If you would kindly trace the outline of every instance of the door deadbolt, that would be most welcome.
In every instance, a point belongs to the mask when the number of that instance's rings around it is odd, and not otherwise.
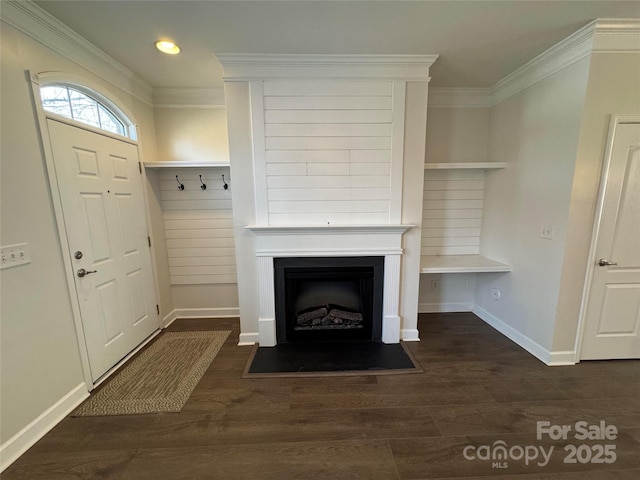
[[[82,258],[83,257],[83,253],[80,251],[76,251],[74,254],[74,258],[78,260]]]

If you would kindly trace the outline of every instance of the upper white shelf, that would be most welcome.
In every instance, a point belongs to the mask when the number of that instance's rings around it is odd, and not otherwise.
[[[165,161],[163,162],[144,162],[143,164],[145,168],[153,169],[170,168],[201,168],[224,167],[229,167],[230,164],[227,162],[195,162],[173,161]]]
[[[435,170],[452,169],[499,169],[508,167],[506,162],[465,162],[463,163],[425,163],[424,169],[428,170],[431,169]]]
[[[507,272],[512,270],[511,265],[505,264],[480,255],[443,255],[441,256],[425,256],[421,257],[422,262],[421,269],[421,273],[471,273],[494,272]]]

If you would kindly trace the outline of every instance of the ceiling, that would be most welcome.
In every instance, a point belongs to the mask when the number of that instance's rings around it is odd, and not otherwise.
[[[214,55],[218,53],[359,54],[440,54],[431,71],[433,87],[489,87],[545,50],[596,18],[640,18],[640,1],[568,1],[558,0],[536,1],[513,0],[507,1],[365,1],[220,1],[162,0],[128,1],[100,0],[68,1],[47,0],[34,2],[155,87],[204,88],[222,87],[222,70]],[[171,38],[182,47],[182,54],[172,57],[156,52],[153,42],[160,38]]]

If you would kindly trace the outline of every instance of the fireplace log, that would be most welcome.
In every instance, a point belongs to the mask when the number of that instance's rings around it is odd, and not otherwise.
[[[338,318],[342,320],[347,320],[357,322],[362,322],[363,318],[362,314],[357,312],[350,312],[338,309],[332,309],[329,311],[329,315]]]
[[[325,306],[317,309],[310,311],[298,314],[296,319],[298,324],[306,324],[314,320],[327,316],[328,310]]]

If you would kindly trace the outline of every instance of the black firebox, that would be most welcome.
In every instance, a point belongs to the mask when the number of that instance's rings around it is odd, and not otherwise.
[[[278,343],[299,342],[370,340],[380,341],[382,328],[383,285],[384,277],[384,256],[359,256],[357,257],[290,257],[274,259],[276,330]]]

